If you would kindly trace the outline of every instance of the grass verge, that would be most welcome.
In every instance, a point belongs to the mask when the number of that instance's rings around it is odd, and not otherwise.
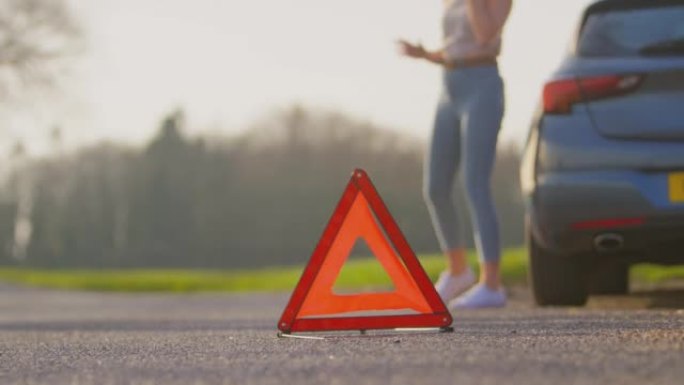
[[[0,268],[0,281],[30,286],[60,289],[120,292],[173,292],[180,293],[213,291],[236,292],[259,291],[289,291],[294,288],[302,272],[303,266],[250,270],[210,270],[164,269],[108,270],[42,270],[23,268]],[[366,259],[352,259],[345,264],[336,283],[336,289],[345,290],[356,290],[392,286],[380,264],[373,258]],[[507,249],[502,260],[502,276],[507,285],[525,284],[527,279],[527,262],[525,248]],[[646,265],[632,269],[632,278],[641,283],[657,283],[669,280],[684,279],[684,267],[661,267]],[[445,265],[444,257],[436,255],[420,257],[423,267],[433,281]],[[469,256],[472,263],[476,262],[475,254],[471,252]]]

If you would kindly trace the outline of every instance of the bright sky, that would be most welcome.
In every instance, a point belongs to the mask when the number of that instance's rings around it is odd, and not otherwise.
[[[49,129],[55,125],[62,126],[67,143],[73,145],[105,138],[130,142],[146,141],[153,135],[162,116],[176,107],[183,107],[187,113],[191,134],[216,131],[235,134],[271,110],[297,103],[342,111],[423,138],[429,136],[433,113],[440,87],[439,69],[426,63],[411,61],[397,56],[394,41],[403,37],[435,48],[440,42],[441,0],[165,0],[70,0],[84,27],[88,44],[87,50],[60,92],[27,104],[19,111],[6,112],[1,133],[6,149],[15,139],[24,138],[31,152],[44,150]],[[501,68],[506,83],[507,107],[502,138],[520,143],[524,137],[543,82],[565,53],[580,12],[588,0],[514,0],[513,12],[505,31]]]

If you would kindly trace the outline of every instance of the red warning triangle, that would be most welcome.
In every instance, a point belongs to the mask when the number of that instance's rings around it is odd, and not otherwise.
[[[366,173],[358,168],[353,174],[345,191],[279,321],[278,328],[284,333],[312,331],[351,330],[405,328],[447,327],[452,323],[452,318],[409,245]],[[335,294],[332,288],[356,242],[360,238],[366,241],[370,249],[388,274],[396,289],[391,292],[352,294]],[[352,313],[362,312],[395,311],[408,310],[411,314],[399,314],[360,316]]]

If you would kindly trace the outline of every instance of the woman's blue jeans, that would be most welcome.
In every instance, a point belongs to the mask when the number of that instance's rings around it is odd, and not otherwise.
[[[425,164],[424,193],[441,247],[445,252],[465,247],[459,213],[463,209],[455,206],[453,191],[456,177],[460,172],[470,212],[476,247],[482,261],[497,262],[500,258],[499,224],[491,192],[491,176],[496,154],[496,146],[504,109],[503,84],[497,65],[445,70],[443,90],[436,113],[432,138]]]

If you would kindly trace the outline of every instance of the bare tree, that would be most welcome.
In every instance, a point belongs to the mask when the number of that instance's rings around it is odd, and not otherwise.
[[[78,52],[81,40],[80,30],[65,0],[0,0],[0,98],[31,85],[49,85],[53,83],[56,75],[61,68],[64,59]]]

